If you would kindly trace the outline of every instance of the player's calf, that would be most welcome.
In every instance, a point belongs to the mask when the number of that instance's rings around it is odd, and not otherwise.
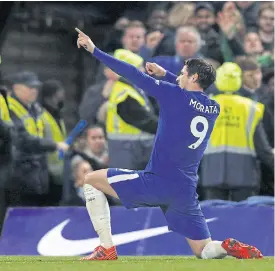
[[[113,247],[110,219],[110,212],[108,203],[106,197],[103,192],[97,189],[97,183],[104,182],[104,176],[107,176],[107,170],[103,170],[101,171],[95,172],[86,176],[85,180],[84,189],[84,193],[86,201],[86,205],[90,218],[95,230],[99,236],[100,242],[101,247],[105,248],[107,252],[111,248]]]

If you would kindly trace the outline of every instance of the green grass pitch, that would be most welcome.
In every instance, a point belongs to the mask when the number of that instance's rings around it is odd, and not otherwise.
[[[274,257],[269,257],[259,260],[239,260],[232,258],[228,258],[221,260],[199,260],[194,257],[189,257],[179,256],[175,257],[167,256],[141,257],[119,257],[119,260],[115,261],[106,261],[100,262],[84,261],[86,262],[79,261],[79,257],[51,257],[29,256],[2,256],[0,259],[0,270],[7,271],[58,271],[103,271],[107,270],[118,271],[158,271],[162,270],[169,271],[274,271]]]

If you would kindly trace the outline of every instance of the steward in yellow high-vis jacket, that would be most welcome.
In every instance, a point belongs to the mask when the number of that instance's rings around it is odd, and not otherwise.
[[[38,94],[38,89],[41,84],[36,75],[31,72],[21,72],[10,77],[9,82],[12,93],[8,100],[10,111],[10,115],[17,131],[15,158],[12,180],[9,187],[16,196],[16,202],[13,204],[44,205],[45,200],[41,195],[47,194],[49,185],[48,176],[48,170],[46,157],[46,153],[54,151],[58,149],[67,150],[68,146],[64,142],[56,143],[51,140],[44,139],[44,124],[41,116],[43,112],[41,106],[36,102]]]
[[[12,164],[13,159],[12,152],[13,134],[14,130],[13,128],[13,124],[10,117],[7,99],[7,90],[4,86],[0,86],[0,229],[1,231],[6,211],[7,203],[6,191],[7,185],[11,180]]]
[[[114,167],[134,169],[144,169],[150,157],[154,138],[157,128],[157,123],[158,119],[148,98],[144,92],[132,85],[123,78],[119,78],[114,84],[109,97],[107,112],[106,126],[109,151],[109,167]],[[139,56],[129,51],[122,49],[115,50],[114,56],[118,59],[124,61],[142,69],[143,67],[143,59]]]
[[[274,162],[274,154],[272,149],[269,145],[261,122],[263,117],[264,109],[264,105],[247,98],[235,94],[241,86],[242,81],[241,78],[242,71],[238,65],[234,63],[224,63],[221,67],[217,69],[216,86],[220,93],[212,98],[220,104],[221,111],[214,128],[202,161],[201,174],[201,184],[204,189],[206,199],[217,199],[234,200],[238,201],[243,200],[250,196],[257,194],[260,186],[260,179],[257,159],[260,159],[271,168],[273,168]]]
[[[5,87],[1,86],[0,87],[0,187],[4,187],[6,182],[10,181],[9,180],[8,174],[9,174],[11,170],[10,168],[12,160],[12,142],[13,124],[10,115],[7,98],[7,91]]]
[[[66,137],[66,130],[64,121],[62,117],[62,110],[64,105],[65,95],[65,91],[61,81],[51,79],[44,82],[40,90],[41,98],[41,103],[43,108],[42,118],[44,126],[44,138],[51,140],[55,142],[60,142],[65,141]],[[47,154],[49,174],[50,180],[50,199],[52,204],[56,205],[61,200],[63,184],[64,159],[59,159],[57,151]]]

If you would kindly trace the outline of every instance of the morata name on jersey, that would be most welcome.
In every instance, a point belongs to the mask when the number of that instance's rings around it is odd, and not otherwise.
[[[204,113],[211,113],[215,114],[216,112],[216,115],[219,111],[217,107],[218,106],[210,106],[204,105],[200,103],[195,100],[191,99],[189,105],[196,109],[197,110]]]

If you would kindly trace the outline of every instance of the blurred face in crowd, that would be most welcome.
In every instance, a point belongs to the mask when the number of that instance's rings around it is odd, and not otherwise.
[[[50,105],[52,108],[56,109],[60,109],[60,110],[64,107],[65,95],[65,91],[62,89],[60,89],[56,91],[56,92],[53,96],[45,98],[45,103]]]
[[[245,34],[244,43],[244,51],[249,55],[259,54],[263,52],[263,48],[262,43],[258,34],[253,32],[252,32]]]
[[[259,26],[261,31],[268,33],[272,33],[274,30],[274,11],[270,9],[264,9],[261,13],[261,14],[258,21]]]
[[[83,187],[84,183],[85,177],[87,174],[92,172],[93,170],[90,164],[86,161],[81,161],[77,166],[75,170],[76,171],[74,175],[75,175],[75,183],[76,187]]]
[[[103,129],[99,127],[94,127],[96,128],[92,128],[87,131],[87,144],[90,149],[94,154],[98,155],[102,154],[105,149],[105,137]]]
[[[124,49],[130,50],[131,51],[135,53],[138,53],[141,47],[144,45],[145,41],[145,29],[141,27],[132,27],[126,29],[124,34],[122,38],[122,42]]]
[[[260,88],[260,87],[262,83],[262,73],[260,68],[257,68],[259,69],[248,71],[244,71],[243,74],[243,85],[248,88],[252,90],[256,90],[256,89]]]
[[[36,101],[38,96],[38,89],[37,87],[33,87],[27,86],[23,84],[15,84],[14,86],[13,84],[13,89],[16,95],[24,104],[29,105]]]
[[[185,58],[190,58],[192,57],[198,52],[199,48],[199,38],[197,34],[191,31],[183,30],[181,30],[179,29],[176,36],[176,51],[177,55],[178,55]]]
[[[196,18],[196,24],[197,28],[201,31],[209,30],[215,23],[215,16],[212,11],[211,11],[207,9],[201,9],[197,11]]]
[[[151,30],[163,30],[165,28],[167,21],[167,12],[163,10],[155,10],[151,15],[148,21],[148,24]]]

